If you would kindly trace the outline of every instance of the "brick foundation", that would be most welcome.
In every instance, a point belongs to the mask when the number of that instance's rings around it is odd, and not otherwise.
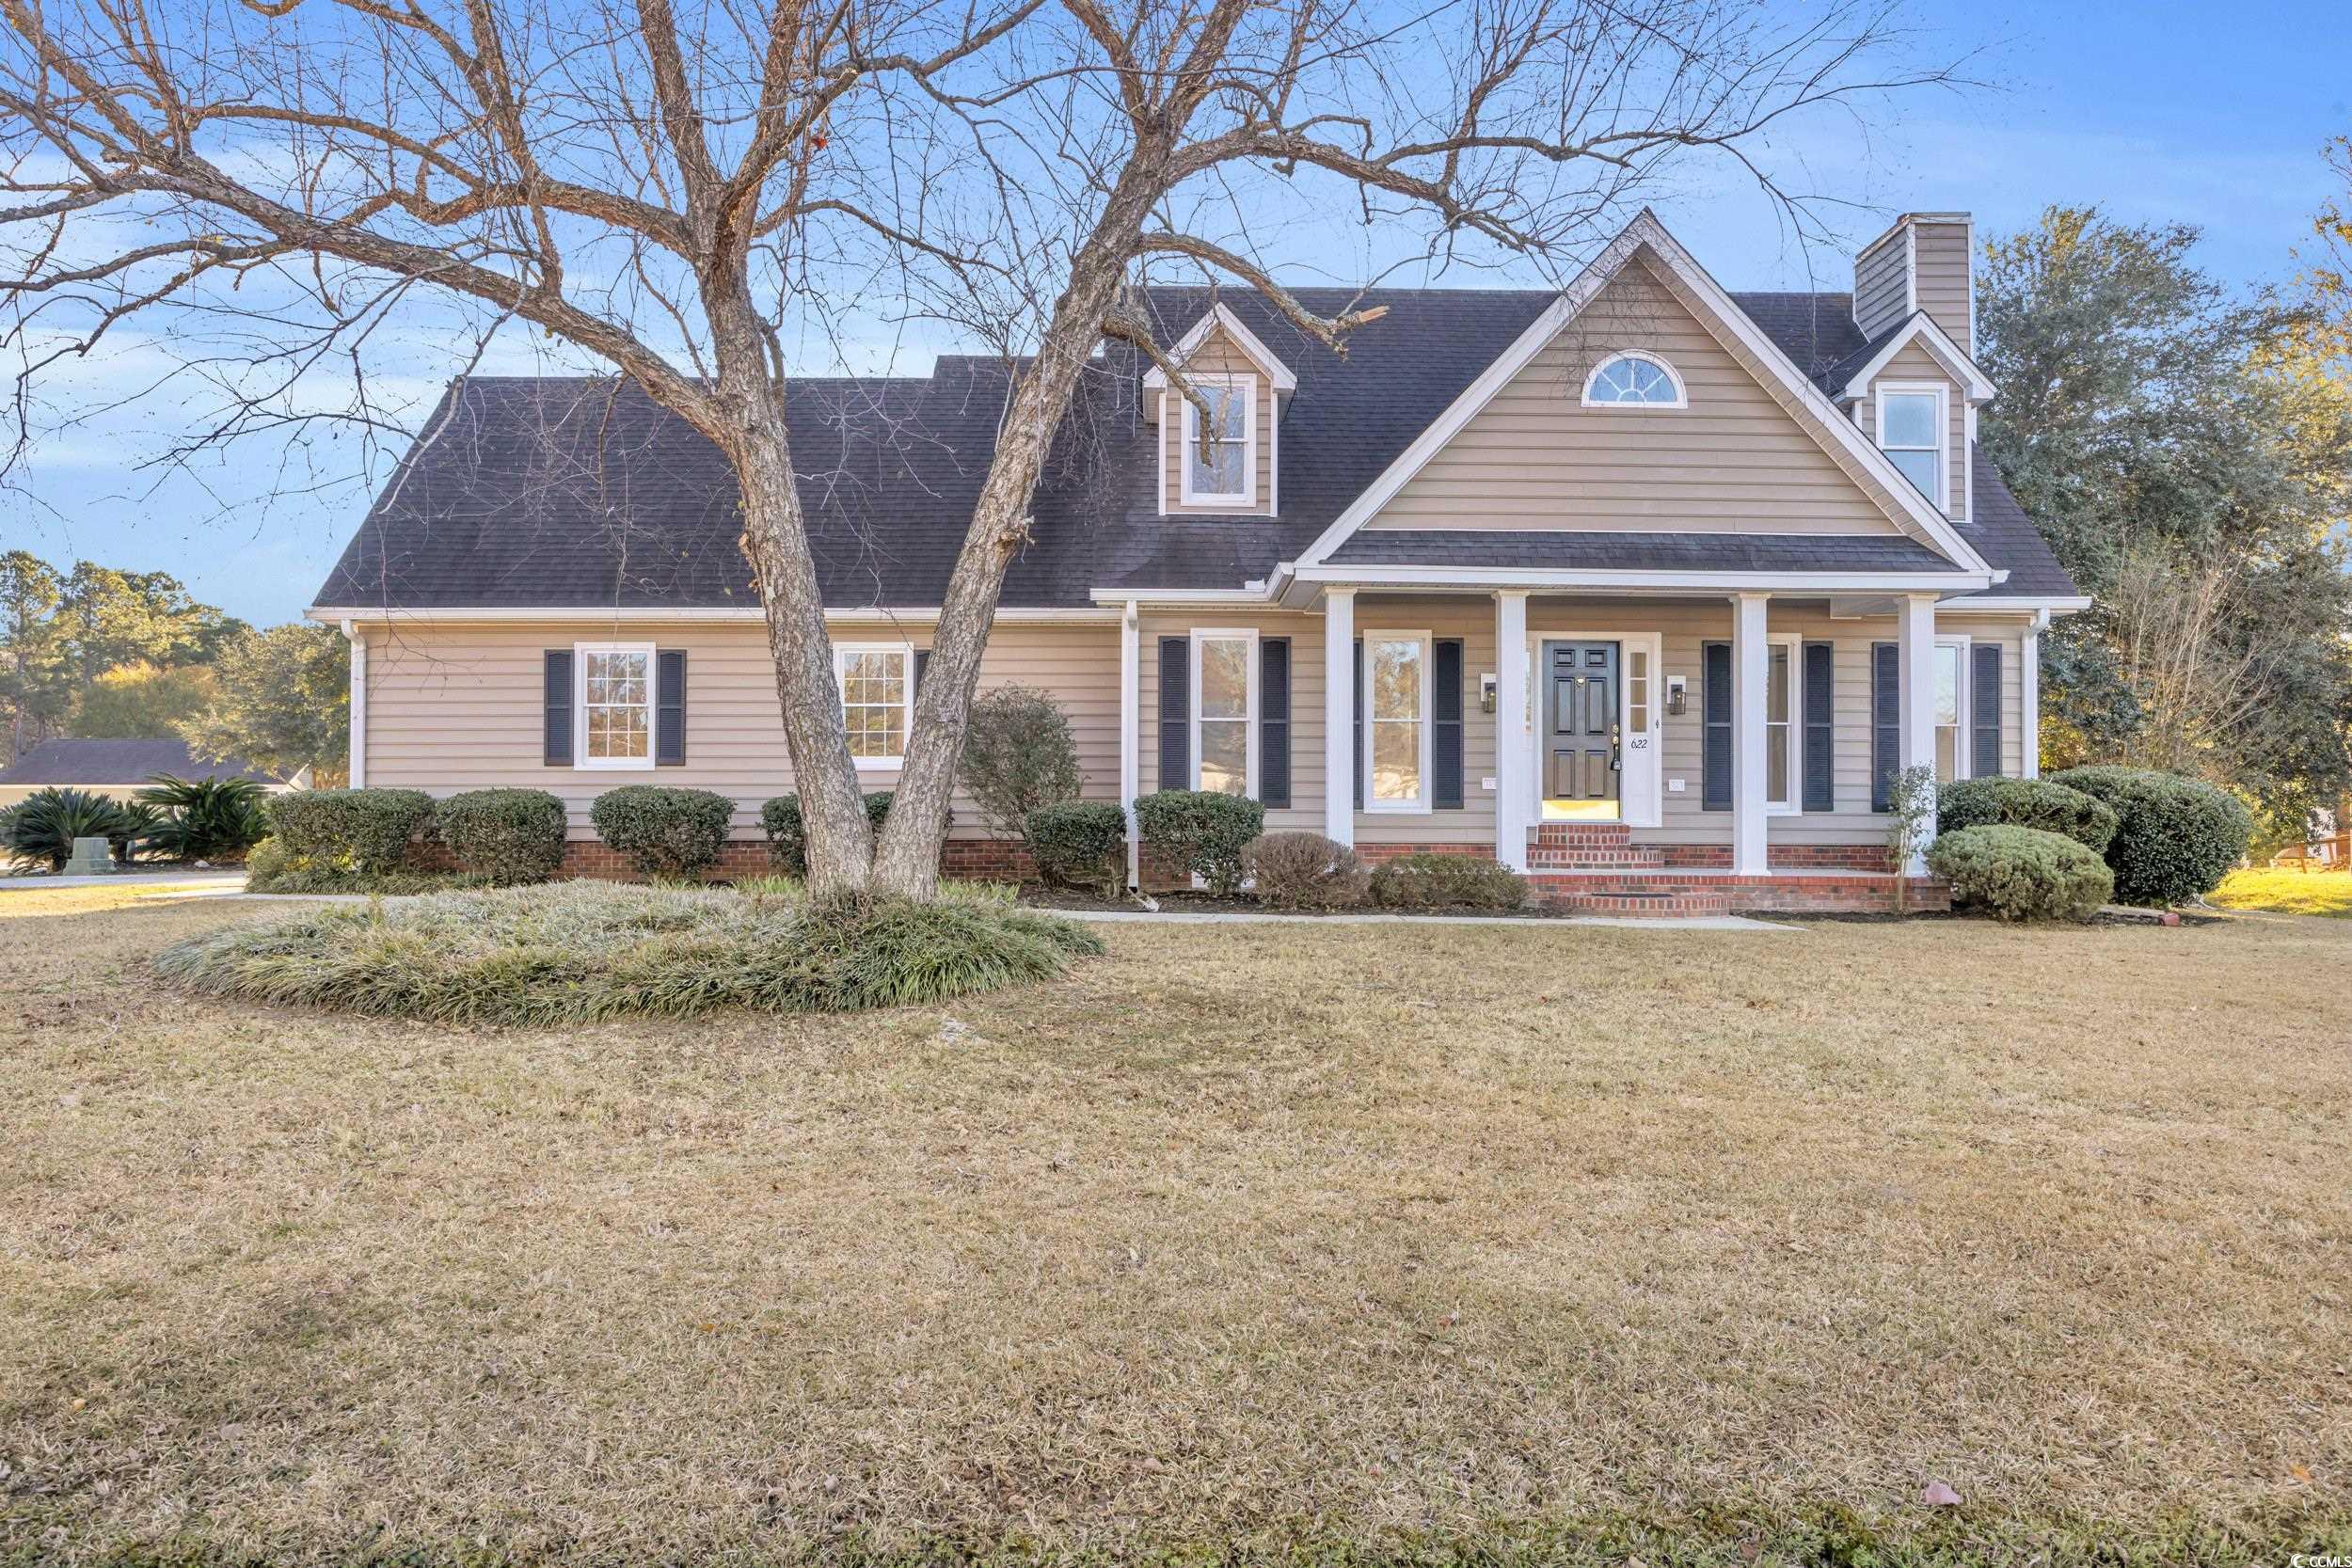
[[[1883,874],[1889,868],[1886,848],[1878,843],[1768,846],[1768,864],[1774,869],[1786,868],[1794,871],[1848,871]],[[1730,869],[1733,852],[1729,845],[1665,844],[1653,846],[1661,855],[1663,865],[1672,869]]]

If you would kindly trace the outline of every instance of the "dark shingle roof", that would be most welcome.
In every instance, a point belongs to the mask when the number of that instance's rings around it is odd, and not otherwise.
[[[1358,565],[1400,564],[1557,569],[1692,571],[1957,572],[1961,568],[1929,547],[1903,536],[1667,533],[1570,530],[1517,531],[1367,530],[1353,534],[1330,556],[1333,562]]]
[[[115,787],[143,786],[155,775],[166,773],[193,780],[240,778],[261,783],[279,782],[238,758],[215,763],[198,763],[183,740],[149,738],[57,738],[38,743],[0,773],[0,786],[68,785]]]
[[[315,603],[348,608],[756,606],[738,546],[737,486],[716,448],[630,384],[607,378],[474,378],[454,385],[318,593]],[[1155,428],[1138,414],[1136,356],[1116,344],[1091,367],[1033,502],[1034,538],[1008,574],[1003,603],[1015,607],[1085,604],[1092,589],[1236,588],[1302,552],[1556,297],[1543,291],[1298,290],[1311,311],[1385,305],[1387,318],[1355,337],[1343,360],[1305,338],[1252,293],[1163,289],[1144,298],[1164,341],[1173,341],[1219,300],[1298,375],[1281,422],[1279,518],[1169,518],[1157,515]],[[789,387],[787,420],[823,596],[835,608],[927,606],[940,602],[991,455],[1010,370],[1002,360],[944,356],[930,378],[802,379]],[[1861,346],[1845,294],[1761,293],[1733,297],[1802,368],[1818,376]],[[1979,531],[2020,557],[1994,564],[2056,568],[2029,525]],[[1980,476],[1978,506],[2015,503]]]

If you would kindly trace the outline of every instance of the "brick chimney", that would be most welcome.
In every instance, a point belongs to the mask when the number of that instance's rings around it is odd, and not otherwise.
[[[1855,258],[1852,313],[1860,331],[1873,339],[1922,309],[1973,358],[1974,354],[1972,267],[1973,226],[1968,213],[1903,214],[1889,230],[1863,248]]]

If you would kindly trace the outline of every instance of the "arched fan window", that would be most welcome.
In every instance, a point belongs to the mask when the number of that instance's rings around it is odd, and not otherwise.
[[[1588,376],[1583,388],[1582,402],[1585,406],[1611,407],[1687,408],[1684,385],[1670,364],[1651,354],[1629,350],[1614,354],[1598,364]]]

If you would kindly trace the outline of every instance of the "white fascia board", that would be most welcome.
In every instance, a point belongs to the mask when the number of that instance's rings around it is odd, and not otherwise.
[[[1264,607],[1275,597],[1261,585],[1253,585],[1240,590],[1193,590],[1176,589],[1148,590],[1099,588],[1090,591],[1090,597],[1099,605],[1122,607],[1132,603],[1147,609],[1174,607],[1224,606]]]
[[[395,624],[477,623],[758,623],[765,619],[765,611],[757,608],[715,607],[619,608],[608,605],[569,608],[507,608],[485,607],[391,609],[377,607],[309,607],[304,618],[326,623]],[[1088,607],[999,608],[993,618],[998,622],[1114,622],[1118,613]],[[935,621],[941,613],[939,606],[835,610],[825,611],[828,623],[849,624]]]
[[[1280,394],[1295,391],[1296,374],[1247,328],[1227,305],[1220,301],[1182,338],[1167,356],[1180,364],[1185,363],[1215,330],[1220,327],[1268,378],[1273,389]],[[1141,384],[1148,389],[1165,389],[1168,384],[1165,374],[1156,363],[1146,373]]]
[[[1993,382],[1948,335],[1923,312],[1916,312],[1854,375],[1836,397],[1846,400],[1858,399],[1867,394],[1873,380],[1903,347],[1917,340],[1964,388],[1971,406],[1991,401],[1996,392]]]
[[[2073,613],[2088,610],[2094,601],[2087,595],[2020,596],[1984,594],[1965,597],[1942,604],[1938,609],[1957,613],[1985,612],[1989,613],[2039,612],[2054,615]]]
[[[1951,524],[1743,311],[1645,207],[1570,285],[1299,557],[1300,568],[1321,564],[1337,546],[1364,525],[1526,366],[1645,245],[1691,293],[1721,329],[1736,339],[1839,446],[1875,479],[1887,499],[1943,553],[1968,573],[1989,575],[1991,568]]]
[[[1974,593],[1991,585],[1991,574],[1967,572],[1842,574],[1833,578],[1799,573],[1490,568],[1434,568],[1408,566],[1302,566],[1295,575],[1297,582],[1370,587],[1403,587],[1440,591],[1464,588],[1585,589],[1615,591],[1669,590],[1797,593],[1820,595],[1880,593]]]

